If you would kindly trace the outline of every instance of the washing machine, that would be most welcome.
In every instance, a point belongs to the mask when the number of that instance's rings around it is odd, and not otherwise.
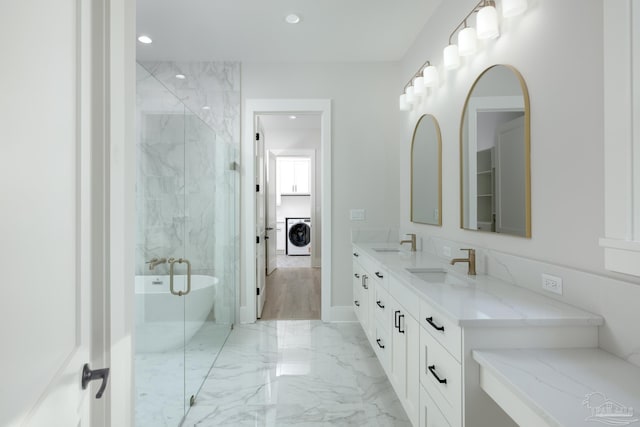
[[[286,225],[287,234],[286,247],[286,254],[296,256],[309,256],[311,251],[311,222],[310,218],[286,218]]]

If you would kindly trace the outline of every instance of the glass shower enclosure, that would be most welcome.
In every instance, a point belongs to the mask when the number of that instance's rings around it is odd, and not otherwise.
[[[236,144],[218,141],[215,130],[187,107],[183,101],[138,63],[137,68],[137,144],[136,211],[135,353],[136,426],[178,426],[194,401],[232,327],[235,317],[236,293],[239,274],[238,251],[239,233],[238,218],[239,194],[237,164],[239,150]]]

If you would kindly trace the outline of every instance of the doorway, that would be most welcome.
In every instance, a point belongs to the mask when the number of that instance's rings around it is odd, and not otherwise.
[[[316,172],[321,170],[321,160],[317,153],[321,147],[321,116],[317,113],[294,112],[285,114],[260,114],[257,119],[261,142],[257,150],[264,150],[264,179],[265,191],[256,193],[258,198],[264,197],[265,239],[264,248],[257,248],[265,251],[265,270],[257,269],[258,283],[264,278],[264,293],[258,297],[258,317],[262,319],[280,320],[287,319],[320,319],[321,291],[320,219],[318,213],[322,207],[318,195],[321,191],[321,184]],[[263,203],[257,200],[258,210]],[[263,215],[257,213],[259,223]]]
[[[256,135],[255,143],[248,142],[245,137],[242,153],[245,175],[243,186],[244,219],[243,223],[245,272],[244,304],[241,308],[241,322],[251,323],[259,318],[260,297],[268,295],[266,273],[268,267],[273,276],[286,268],[278,266],[277,254],[288,256],[284,232],[287,226],[287,218],[291,220],[289,225],[299,224],[309,220],[309,243],[305,245],[302,232],[302,251],[310,251],[309,256],[299,253],[290,257],[308,258],[309,267],[302,267],[311,270],[315,267],[320,287],[318,298],[320,302],[319,317],[329,322],[331,293],[330,285],[331,263],[329,252],[331,239],[330,194],[331,190],[330,169],[331,144],[330,139],[330,100],[247,100],[245,111],[245,135]],[[269,156],[274,165],[279,157],[288,157],[287,161],[294,159],[307,159],[311,169],[318,169],[310,175],[310,186],[317,188],[306,196],[289,194],[280,192],[280,204],[283,197],[297,197],[299,204],[305,196],[310,202],[308,217],[297,214],[290,217],[278,217],[277,208],[272,208],[272,212],[276,212],[275,221],[268,225],[266,217],[267,203],[261,203],[265,198],[256,197],[256,189],[260,192],[260,181],[264,185],[269,179],[266,170]],[[289,140],[289,146],[270,147],[269,119],[297,121],[299,115],[315,122],[317,145],[313,148],[297,145]],[[269,263],[266,256],[267,250],[264,243],[276,238],[270,254],[276,253],[276,261]],[[292,193],[305,187],[304,183],[293,183]],[[277,235],[278,222],[280,222],[280,254],[278,254]],[[285,292],[292,299],[295,292]],[[256,267],[248,263],[256,259]],[[300,282],[299,277],[288,282]],[[264,147],[273,148],[272,152]],[[263,126],[266,118],[267,127]]]

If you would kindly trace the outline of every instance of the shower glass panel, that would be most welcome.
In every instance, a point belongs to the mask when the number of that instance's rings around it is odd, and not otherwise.
[[[238,277],[238,224],[236,218],[239,201],[236,169],[237,147],[233,144],[217,142],[215,131],[187,107],[168,87],[138,64],[137,69],[137,122],[136,235],[135,344],[136,426],[178,426],[193,402],[227,337],[235,317],[235,293]]]

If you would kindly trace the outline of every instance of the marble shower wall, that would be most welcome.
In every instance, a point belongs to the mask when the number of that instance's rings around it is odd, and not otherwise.
[[[238,215],[238,173],[233,166],[239,161],[240,115],[240,63],[190,63],[157,62],[137,64],[137,168],[136,191],[137,215],[136,275],[151,273],[145,263],[152,258],[186,257],[192,262],[192,273],[214,276],[220,279],[216,299],[223,299],[226,303],[218,306],[233,306],[238,269],[237,256],[239,236]],[[231,322],[232,311],[213,315],[220,321]],[[159,265],[151,274],[168,274],[168,265]],[[183,74],[188,77],[183,80],[176,79],[175,74]]]

